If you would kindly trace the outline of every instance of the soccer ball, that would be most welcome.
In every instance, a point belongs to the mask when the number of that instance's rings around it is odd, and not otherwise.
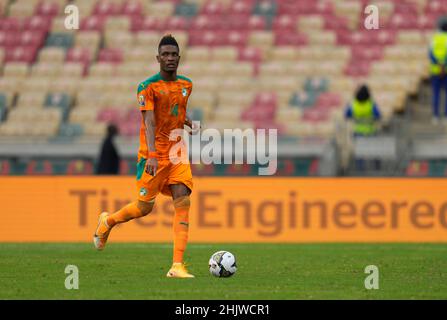
[[[216,277],[230,277],[235,273],[237,269],[236,260],[235,256],[231,253],[227,251],[218,251],[212,255],[209,261],[209,269],[211,274]]]

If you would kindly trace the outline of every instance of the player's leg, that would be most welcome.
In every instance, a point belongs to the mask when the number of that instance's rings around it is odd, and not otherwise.
[[[174,241],[173,256],[173,264],[167,275],[168,277],[191,278],[195,276],[189,274],[184,265],[183,258],[188,239],[189,225],[189,220],[190,198],[191,191],[187,186],[182,183],[176,184],[169,185],[174,203],[175,213],[173,224]]]
[[[137,182],[136,186],[138,194],[137,201],[131,203],[116,212],[111,214],[104,212],[100,215],[98,225],[93,238],[96,249],[101,250],[104,248],[111,230],[114,225],[122,223],[145,216],[152,211],[155,201],[155,197],[160,191],[160,187],[166,179],[169,171],[165,166],[160,166],[157,172],[156,176],[151,176],[143,170],[137,173]]]
[[[138,218],[145,216],[151,212],[153,208],[155,202],[155,198],[149,202],[138,200],[127,205],[116,212],[112,214],[105,212],[101,213],[98,223],[97,228],[94,235],[94,242],[96,249],[101,250],[104,248],[111,230],[115,225],[129,221],[133,219]]]
[[[440,96],[442,84],[442,80],[440,76],[432,76],[431,80],[432,84],[432,104],[433,120],[436,121],[439,119],[440,114],[439,112]]]

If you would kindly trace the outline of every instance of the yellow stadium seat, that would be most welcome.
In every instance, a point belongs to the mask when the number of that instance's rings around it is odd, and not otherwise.
[[[82,63],[74,62],[65,62],[61,68],[59,73],[60,77],[64,78],[68,77],[72,79],[74,78],[78,78],[82,77],[83,73],[84,67]]]
[[[7,79],[3,77],[0,77],[0,92],[5,93],[9,93],[13,94],[17,93],[20,89],[18,85],[18,84],[23,82],[23,80],[19,78],[9,78]]]
[[[324,26],[324,18],[318,15],[303,15],[298,19],[297,24],[297,32],[303,32],[308,33],[312,31],[318,30],[322,30]]]
[[[174,13],[175,7],[174,3],[168,2],[145,2],[144,5],[144,11],[145,15],[161,17],[162,18],[171,17]]]
[[[296,61],[297,59],[297,51],[296,47],[290,46],[280,46],[282,47],[277,47],[273,48],[270,52],[270,60],[277,61]]]
[[[40,62],[32,66],[31,72],[31,76],[37,78],[41,77],[42,78],[51,78],[56,77],[59,73],[61,69],[63,64],[59,62],[53,62],[55,63],[47,62]]]
[[[61,63],[64,62],[66,53],[64,49],[60,47],[44,47],[39,51],[38,60],[40,62],[50,62],[52,63],[57,62]]]
[[[130,30],[130,22],[129,17],[125,16],[120,16],[114,17],[116,16],[112,16],[108,17],[105,23],[105,30],[118,32],[116,31],[126,31]]]
[[[274,40],[274,35],[272,32],[268,31],[255,31],[249,34],[248,44],[253,47],[264,48],[270,48],[273,46]]]
[[[184,55],[185,55],[185,61],[190,62],[202,62],[209,61],[211,58],[211,51],[208,47],[204,46],[194,46],[196,47],[191,47],[187,49]]]
[[[147,47],[152,49],[152,51],[156,52],[159,43],[161,38],[161,34],[159,32],[151,31],[141,31],[136,33],[135,42],[135,46]]]
[[[11,3],[9,7],[9,13],[8,13],[10,17],[20,17],[20,18],[32,16],[34,12],[35,8],[36,5],[38,1],[34,0],[29,0],[31,1],[22,1]]]
[[[95,122],[97,117],[98,112],[98,108],[82,107],[75,107],[70,113],[69,122],[72,123],[76,123],[83,124],[89,122]]]
[[[89,75],[90,77],[109,78],[113,77],[115,74],[115,65],[110,63],[104,63],[98,62],[100,63],[95,63],[91,65],[89,71]]]
[[[60,78],[55,78],[51,81],[50,86],[48,90],[49,93],[65,93],[72,96],[76,94],[80,80],[77,78],[62,77]]]
[[[107,127],[107,124],[105,123],[96,122],[94,123],[86,123],[84,126],[84,135],[87,136],[91,136],[102,137],[105,135]]]
[[[107,29],[106,29],[104,37],[105,41],[105,46],[108,48],[131,48],[134,46],[135,42],[135,37],[133,33],[125,31],[111,31]]]
[[[238,54],[238,50],[234,47],[217,47],[212,50],[212,60],[217,62],[224,61],[232,62],[237,60]]]
[[[3,77],[10,78],[24,78],[28,76],[29,72],[29,67],[27,63],[17,62],[10,62],[5,65],[3,71]]]
[[[333,32],[326,30],[325,31],[313,32],[309,32],[308,35],[309,44],[312,45],[324,45],[326,46],[331,45],[335,47],[336,43],[336,34]]]
[[[43,107],[45,100],[46,96],[46,92],[34,91],[24,91],[19,94],[17,102],[17,107],[19,108],[23,108],[27,109],[29,108],[34,109]]]
[[[51,84],[51,80],[49,79],[30,78],[22,84],[22,91],[39,91],[43,93],[47,93],[49,89]]]

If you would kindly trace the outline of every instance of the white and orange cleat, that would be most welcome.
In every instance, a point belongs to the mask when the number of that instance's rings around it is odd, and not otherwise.
[[[170,270],[168,271],[167,276],[167,277],[172,278],[194,278],[194,275],[190,274],[187,270],[185,264],[181,263],[173,263],[173,264]]]
[[[110,214],[106,212],[102,212],[99,217],[98,224],[93,239],[94,244],[96,249],[99,250],[103,250],[106,244],[109,235],[112,228],[107,225],[107,218]]]

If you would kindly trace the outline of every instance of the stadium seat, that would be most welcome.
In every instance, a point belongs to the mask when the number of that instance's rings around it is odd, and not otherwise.
[[[65,49],[72,47],[74,43],[74,35],[69,33],[63,33],[55,32],[53,33],[52,33],[47,37],[45,42],[45,46],[52,47],[61,47]]]

